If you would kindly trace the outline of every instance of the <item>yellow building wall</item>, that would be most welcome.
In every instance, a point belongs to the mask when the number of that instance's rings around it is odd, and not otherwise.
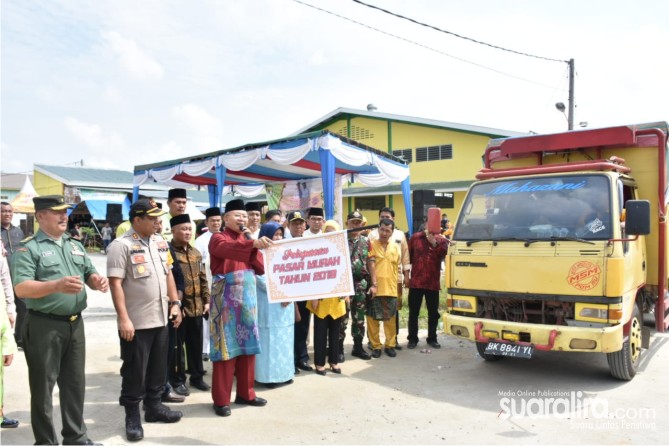
[[[324,129],[350,138],[381,151],[388,152],[393,150],[412,149],[412,161],[410,165],[410,176],[413,189],[420,189],[419,184],[426,183],[474,180],[477,172],[483,166],[481,157],[490,139],[488,136],[403,122],[398,122],[366,117],[351,117],[350,119],[342,118],[327,125]],[[453,159],[424,162],[416,162],[416,148],[452,144]],[[389,195],[385,197],[386,206],[392,206],[396,213],[396,223],[399,228],[405,231],[408,227],[402,195],[393,195],[391,200]],[[442,213],[447,213],[450,220],[454,223],[467,191],[448,190],[454,193],[454,209],[442,209]],[[378,211],[360,210],[371,225],[378,221]],[[355,200],[350,198],[343,204],[346,211],[355,210]],[[364,187],[360,184],[356,183],[351,187]]]
[[[64,195],[64,184],[48,176],[34,170],[33,175],[33,181],[35,189],[38,195],[42,196],[45,195]]]

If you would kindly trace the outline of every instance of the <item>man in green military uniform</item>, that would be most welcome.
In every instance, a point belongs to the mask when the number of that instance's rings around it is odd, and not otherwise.
[[[347,312],[341,325],[339,337],[340,346],[338,359],[340,363],[345,361],[343,346],[349,319],[349,311],[352,325],[351,332],[354,342],[354,347],[351,354],[364,360],[370,360],[371,356],[363,347],[362,342],[365,331],[365,310],[366,294],[369,288],[369,282],[370,278],[367,265],[369,254],[369,240],[358,231],[349,231],[348,240],[355,294],[351,297],[350,302],[347,306]],[[357,210],[348,214],[347,221],[347,230],[356,229],[362,227],[362,215]]]
[[[31,422],[36,444],[59,444],[52,418],[52,397],[54,385],[58,383],[63,426],[63,444],[95,444],[88,438],[83,416],[85,388],[85,333],[81,312],[88,306],[84,283],[92,289],[107,292],[109,287],[107,278],[98,274],[81,244],[66,234],[68,219],[66,211],[70,207],[61,195],[34,197],[35,217],[41,227],[35,236],[23,240],[12,257],[12,273],[16,293],[25,299],[28,312],[23,329],[24,350],[29,372],[29,382],[31,394]]]

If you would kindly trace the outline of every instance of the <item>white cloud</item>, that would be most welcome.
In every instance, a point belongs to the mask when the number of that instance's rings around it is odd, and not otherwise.
[[[223,126],[222,121],[208,112],[202,107],[192,104],[185,104],[171,108],[175,118],[181,123],[186,126],[189,132],[189,146],[193,148],[196,152],[200,152],[214,150],[221,147],[222,142]]]
[[[84,158],[87,166],[95,167],[117,168],[121,165],[114,159],[118,157],[122,159],[127,149],[126,145],[121,136],[114,133],[105,132],[100,125],[86,123],[72,117],[66,117],[64,121],[65,127],[72,136],[86,147],[81,152],[85,154]],[[78,153],[75,149],[73,153]]]
[[[114,31],[106,32],[102,31],[101,35],[107,42],[111,50],[118,55],[120,64],[124,70],[134,78],[140,80],[162,79],[164,75],[164,70],[161,64],[152,57],[144,52],[134,40],[123,37],[118,33]]]
[[[308,63],[313,66],[319,66],[324,65],[327,63],[327,59],[325,55],[323,50],[316,50],[310,57]]]
[[[108,103],[113,104],[121,104],[125,103],[125,99],[123,95],[119,89],[113,86],[106,86],[104,93],[104,98]]]

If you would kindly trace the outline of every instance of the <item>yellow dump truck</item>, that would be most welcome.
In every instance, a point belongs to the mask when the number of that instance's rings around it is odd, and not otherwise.
[[[470,189],[459,214],[446,262],[447,313],[444,317],[444,329],[448,334],[474,341],[481,357],[492,362],[506,356],[528,358],[537,350],[606,353],[612,376],[629,381],[636,373],[642,351],[647,346],[649,330],[644,328],[643,313],[654,314],[655,328],[661,332],[666,331],[667,255],[666,217],[667,171],[667,122],[655,123],[492,140],[484,153],[484,165]]]

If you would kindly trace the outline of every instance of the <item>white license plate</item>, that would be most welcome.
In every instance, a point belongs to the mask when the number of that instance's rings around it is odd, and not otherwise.
[[[532,346],[525,346],[499,342],[489,342],[484,353],[499,356],[517,357],[520,358],[530,359],[532,355],[534,347]]]

